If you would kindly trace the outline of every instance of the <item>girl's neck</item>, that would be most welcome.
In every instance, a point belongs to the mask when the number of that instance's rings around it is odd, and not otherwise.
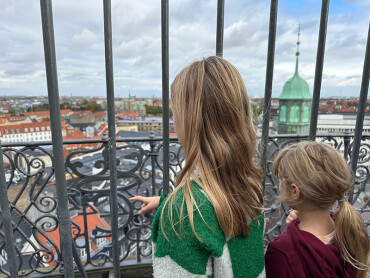
[[[332,218],[330,214],[330,208],[323,209],[319,208],[306,207],[304,208],[298,209],[299,213],[299,226],[300,230],[306,231],[316,236],[323,236],[329,234],[334,231],[335,227],[335,223]]]

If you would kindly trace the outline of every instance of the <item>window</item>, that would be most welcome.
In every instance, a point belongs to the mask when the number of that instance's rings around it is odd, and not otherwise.
[[[309,106],[305,105],[303,108],[302,117],[302,122],[304,123],[308,123],[309,121],[309,115],[310,111],[309,110]]]
[[[299,107],[297,106],[292,106],[290,109],[289,122],[292,123],[298,123],[300,121],[299,112]]]
[[[286,122],[286,110],[287,110],[285,105],[284,105],[280,107],[280,116],[279,118],[281,122]]]
[[[100,237],[102,238],[97,238],[96,241],[96,245],[99,246],[103,244],[105,241],[106,243],[106,238],[104,237]]]
[[[47,126],[47,130],[50,130],[50,128],[51,127]]]
[[[28,132],[28,128],[25,128],[25,132]]]
[[[30,132],[34,132],[34,128],[30,128]]]
[[[41,130],[44,131],[45,129],[45,127],[41,127]]]
[[[36,131],[39,131],[39,127],[36,127]]]
[[[81,256],[82,257],[86,257],[87,255],[87,249],[85,248],[80,248]],[[91,243],[89,241],[88,247],[90,251],[91,249]]]
[[[16,130],[16,133],[20,133],[20,129],[18,127]]]
[[[87,254],[86,248],[82,248],[80,249],[81,253],[81,257],[85,257]]]

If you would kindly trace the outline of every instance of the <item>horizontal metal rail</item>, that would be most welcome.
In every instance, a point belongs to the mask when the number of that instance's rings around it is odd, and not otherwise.
[[[39,142],[3,142],[1,147],[20,147],[25,146],[23,147],[42,146],[51,146],[53,141],[41,141]],[[161,142],[163,137],[158,137],[152,138],[154,137],[131,137],[121,138],[117,137],[116,140],[117,143],[144,142]],[[63,145],[74,144],[81,144],[104,143],[108,143],[109,139],[75,139],[71,140],[63,140]],[[268,137],[269,139],[280,138],[308,138],[310,134],[269,134]],[[348,138],[350,137],[354,137],[354,133],[343,133],[337,132],[335,133],[318,133],[316,137],[344,137]],[[178,138],[174,136],[169,137],[170,142],[178,142]],[[364,137],[370,137],[370,132],[363,132],[362,135]],[[261,135],[257,135],[258,138],[261,138]]]

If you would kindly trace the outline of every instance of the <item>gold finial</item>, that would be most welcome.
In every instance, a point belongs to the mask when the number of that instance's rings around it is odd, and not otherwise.
[[[300,28],[301,24],[299,22],[298,27],[298,36],[297,47],[296,56],[299,56],[300,55],[299,48],[300,40],[299,42],[300,32]]]

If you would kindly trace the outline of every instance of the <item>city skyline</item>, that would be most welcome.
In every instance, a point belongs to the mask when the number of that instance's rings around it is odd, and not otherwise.
[[[60,96],[105,96],[105,82],[103,14],[101,1],[81,1],[75,2],[69,1],[53,1],[54,22],[59,83]],[[161,46],[160,23],[160,3],[152,1],[128,2],[112,0],[112,14],[115,93],[115,97],[126,97],[130,93],[139,97],[161,97]],[[0,0],[3,8],[0,12],[0,50],[2,54],[0,58],[0,96],[21,95],[47,95],[41,28],[40,8],[38,1],[14,2]],[[359,95],[365,51],[366,40],[370,11],[370,2],[365,0],[332,0],[330,4],[326,48],[321,96],[355,97]],[[225,3],[224,57],[234,64],[241,72],[251,97],[264,95],[270,0],[256,1],[230,0]],[[273,89],[273,97],[278,97],[284,84],[294,74],[298,22],[301,26],[299,74],[308,82],[312,95],[317,46],[321,1],[290,1],[279,1]],[[183,0],[170,2],[170,28],[169,32],[170,52],[170,81],[185,66],[191,62],[204,56],[215,55],[216,19],[217,1],[207,1]]]

